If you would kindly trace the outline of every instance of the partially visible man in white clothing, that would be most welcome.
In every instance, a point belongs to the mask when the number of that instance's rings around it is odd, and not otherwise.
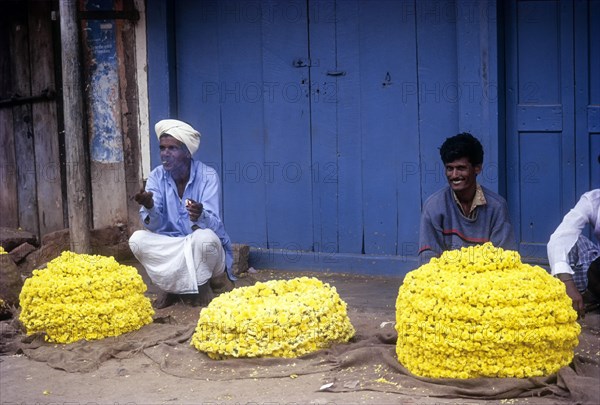
[[[192,157],[200,145],[200,133],[188,124],[179,120],[167,119],[158,122],[154,128],[160,144],[161,165],[151,171],[145,187],[133,197],[140,205],[140,218],[146,230],[135,231],[129,240],[130,248],[145,269],[152,280],[162,291],[153,305],[157,308],[163,308],[176,303],[179,298],[184,298],[193,305],[207,305],[214,296],[213,289],[231,290],[234,277],[230,274],[233,258],[231,243],[220,216],[220,180],[215,170]]]
[[[551,236],[547,246],[548,256],[552,274],[565,283],[567,293],[573,301],[573,306],[581,318],[585,315],[586,302],[593,304],[597,302],[600,295],[600,189],[595,189],[583,194],[578,202],[565,216],[560,224]],[[590,240],[581,234],[588,223],[590,225],[595,241]]]

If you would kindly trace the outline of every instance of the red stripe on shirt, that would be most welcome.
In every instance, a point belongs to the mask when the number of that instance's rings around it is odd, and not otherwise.
[[[477,243],[484,243],[489,242],[489,239],[479,238],[471,238],[466,236],[457,230],[455,229],[451,229],[447,230],[442,230],[442,234],[447,235],[451,235],[453,234],[458,236],[462,239],[468,242]]]
[[[421,254],[423,251],[428,250],[432,250],[431,246],[427,245],[422,247],[421,247],[418,252],[418,254]]]

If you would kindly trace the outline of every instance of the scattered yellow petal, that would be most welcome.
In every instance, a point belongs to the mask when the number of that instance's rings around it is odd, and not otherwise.
[[[381,377],[377,379],[376,378],[375,382],[388,384],[393,385],[397,385],[397,383],[392,382],[382,377]]]

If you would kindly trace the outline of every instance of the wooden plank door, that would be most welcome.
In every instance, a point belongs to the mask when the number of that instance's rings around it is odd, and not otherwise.
[[[11,1],[6,2],[0,22],[0,97],[3,101],[0,107],[0,139],[3,146],[0,155],[0,210],[0,225],[24,229],[40,236],[64,228],[66,219],[63,198],[63,166],[58,125],[58,115],[55,50],[54,23],[51,19],[53,2]],[[15,103],[13,99],[20,99],[25,101]]]

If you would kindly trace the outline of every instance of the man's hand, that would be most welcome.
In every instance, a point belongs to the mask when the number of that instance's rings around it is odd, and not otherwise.
[[[199,218],[203,210],[203,204],[190,199],[186,199],[186,208],[189,214],[190,219],[192,222],[196,222]]]
[[[139,204],[144,206],[147,210],[153,208],[154,204],[153,197],[153,193],[151,192],[146,192],[144,188],[141,191],[134,196],[135,201]]]
[[[572,299],[572,303],[573,307],[578,314],[579,319],[583,319],[585,315],[585,308],[583,298],[576,286],[573,279],[562,280],[565,283],[567,295]]]

